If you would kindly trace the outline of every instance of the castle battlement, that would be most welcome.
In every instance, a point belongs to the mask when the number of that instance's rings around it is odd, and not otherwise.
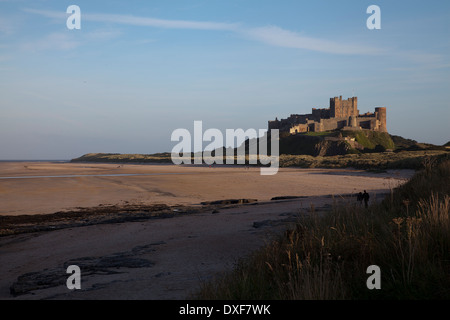
[[[330,98],[330,108],[312,108],[311,114],[292,114],[286,119],[268,121],[268,129],[278,129],[282,132],[288,132],[292,134],[304,132],[319,132],[337,130],[360,130],[364,129],[385,132],[387,132],[386,121],[386,107],[376,107],[373,113],[368,112],[360,115],[357,104],[357,97],[348,98],[346,101],[339,97]]]

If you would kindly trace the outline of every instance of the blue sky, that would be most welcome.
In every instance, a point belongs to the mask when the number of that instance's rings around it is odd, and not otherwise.
[[[171,133],[179,127],[193,131],[194,120],[203,120],[203,128],[233,129],[266,128],[268,120],[287,117],[293,113],[309,113],[312,107],[328,107],[330,97],[342,95],[344,99],[356,94],[361,112],[373,111],[376,106],[387,106],[389,132],[423,142],[442,144],[450,140],[450,1],[298,1],[248,0],[80,1],[40,1],[0,0],[0,159],[69,159],[91,152],[150,153],[170,151],[176,143],[171,141]],[[381,7],[381,30],[368,30],[366,8],[373,3]],[[70,30],[66,27],[67,7],[74,4],[81,8],[81,30]]]

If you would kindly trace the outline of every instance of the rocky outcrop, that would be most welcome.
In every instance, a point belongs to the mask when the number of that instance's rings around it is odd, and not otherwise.
[[[127,269],[140,268],[150,268],[155,264],[147,259],[138,256],[155,251],[155,247],[166,243],[162,241],[135,247],[130,251],[120,252],[105,256],[95,257],[82,257],[77,259],[73,259],[66,262],[61,266],[28,273],[19,276],[15,282],[10,287],[10,292],[14,297],[35,291],[65,285],[68,275],[65,271],[69,265],[77,265],[83,271],[83,278],[94,275],[108,275],[127,272]]]
[[[255,199],[224,199],[226,200],[221,200],[211,201],[201,202],[202,205],[220,205],[239,204],[246,204],[256,202],[259,200]]]
[[[327,156],[342,155],[347,154],[350,149],[350,145],[344,141],[337,141],[323,140],[315,145],[315,154],[312,155],[315,156]]]

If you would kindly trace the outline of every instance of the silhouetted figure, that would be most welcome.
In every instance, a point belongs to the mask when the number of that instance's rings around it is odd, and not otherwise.
[[[363,197],[363,193],[361,192],[359,192],[357,196],[357,200],[360,206],[362,205]]]
[[[365,206],[365,208],[368,208],[368,202],[370,197],[368,193],[367,194],[366,190],[364,190],[363,197],[364,202]]]

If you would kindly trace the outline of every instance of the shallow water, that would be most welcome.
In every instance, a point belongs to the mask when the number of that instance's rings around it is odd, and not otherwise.
[[[58,175],[36,176],[24,176],[4,177],[0,177],[0,179],[22,179],[43,178],[64,178],[85,177],[111,177],[132,176],[145,176],[166,175],[178,175],[195,174],[193,173],[144,173],[140,173],[138,174],[94,174],[88,175],[90,174],[80,175]]]

